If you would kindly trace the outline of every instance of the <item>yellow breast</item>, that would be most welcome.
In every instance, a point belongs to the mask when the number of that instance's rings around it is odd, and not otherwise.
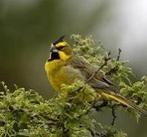
[[[45,66],[45,70],[47,74],[48,79],[52,87],[57,91],[61,91],[61,88],[62,84],[66,84],[68,85],[72,84],[75,80],[82,79],[83,79],[81,73],[79,72],[80,71],[73,68],[71,67],[73,66],[68,65],[64,62],[59,60],[53,60],[55,61],[47,62],[46,62]]]

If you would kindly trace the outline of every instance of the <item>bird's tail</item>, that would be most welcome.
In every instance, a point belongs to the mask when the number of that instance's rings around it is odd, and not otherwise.
[[[147,111],[146,111],[143,109],[139,107],[134,103],[128,99],[122,96],[110,91],[100,91],[102,92],[98,92],[101,94],[102,98],[105,98],[109,100],[113,100],[117,102],[126,106],[135,110],[141,114],[145,116],[147,116]]]

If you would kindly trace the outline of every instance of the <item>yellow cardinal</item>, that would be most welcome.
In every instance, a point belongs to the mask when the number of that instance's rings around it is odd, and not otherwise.
[[[107,80],[102,74],[98,73],[94,75],[93,74],[97,71],[97,67],[94,66],[87,62],[85,59],[78,56],[74,54],[70,45],[65,41],[64,42],[64,37],[61,37],[53,43],[51,44],[50,53],[49,57],[45,64],[45,70],[47,74],[48,79],[53,88],[57,91],[61,92],[61,88],[62,84],[66,84],[69,85],[73,83],[77,80],[81,80],[88,84],[93,88],[94,88],[98,95],[102,99],[108,100],[112,100],[131,108],[138,111],[138,112],[142,114],[147,115],[147,114],[144,110],[140,108],[135,104],[126,98],[112,91],[111,86],[111,81]]]

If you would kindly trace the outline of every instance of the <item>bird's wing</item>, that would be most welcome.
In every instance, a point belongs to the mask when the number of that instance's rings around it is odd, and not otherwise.
[[[93,87],[95,90],[96,88],[97,93],[101,95],[104,99],[112,100],[129,107],[135,109],[133,110],[137,110],[140,113],[146,116],[147,116],[147,112],[144,110],[140,108],[135,104],[126,98],[114,92],[114,90],[112,88],[113,85],[111,83],[111,81],[110,81],[106,78],[105,77],[100,75],[100,78],[98,74],[95,76],[93,76],[88,82],[89,77],[97,70],[94,66],[88,63],[84,59],[80,58],[72,58],[74,59],[70,61],[72,62],[70,62],[72,66],[76,69],[77,69],[81,72],[80,74],[86,78],[84,79],[88,81],[86,82]]]
[[[110,86],[106,83],[102,81],[95,79],[93,79],[91,80],[87,83],[93,87],[93,88],[102,89],[109,89]]]
[[[105,76],[103,76],[102,79],[103,81],[110,85],[114,86],[114,83],[109,79]]]
[[[101,74],[100,73],[95,76],[93,76],[89,81],[88,79],[96,72],[98,68],[88,63],[84,58],[80,57],[73,57],[71,61],[70,62],[75,69],[78,69],[85,78],[86,81],[87,79],[87,83],[93,87],[95,88],[106,89],[106,88],[108,89],[112,84],[113,83]]]

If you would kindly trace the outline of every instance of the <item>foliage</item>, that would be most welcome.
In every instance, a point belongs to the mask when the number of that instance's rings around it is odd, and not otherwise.
[[[36,92],[32,90],[27,90],[23,88],[18,88],[16,85],[16,90],[12,91],[8,89],[4,82],[2,81],[3,89],[0,93],[0,136],[3,137],[126,137],[127,135],[120,130],[117,129],[112,126],[105,126],[100,123],[93,118],[93,113],[98,112],[98,107],[100,110],[101,106],[96,106],[96,94],[90,86],[85,84],[81,81],[78,81],[68,86],[64,84],[62,88],[63,92],[56,97],[46,100],[42,97]],[[113,80],[120,88],[120,94],[124,95],[133,100],[141,107],[146,107],[147,95],[145,91],[147,88],[146,84],[147,80],[145,76],[139,81],[132,82],[131,77],[133,73],[131,69],[126,64],[126,62],[119,61],[119,59],[111,58],[109,53],[106,53],[104,49],[93,41],[91,37],[82,38],[80,35],[72,35],[71,38],[73,41],[73,48],[76,54],[82,56],[88,60],[93,64],[102,68],[98,71],[100,71],[106,75],[111,76]],[[105,107],[112,107],[116,103],[110,103]],[[138,116],[135,111],[128,111]]]

